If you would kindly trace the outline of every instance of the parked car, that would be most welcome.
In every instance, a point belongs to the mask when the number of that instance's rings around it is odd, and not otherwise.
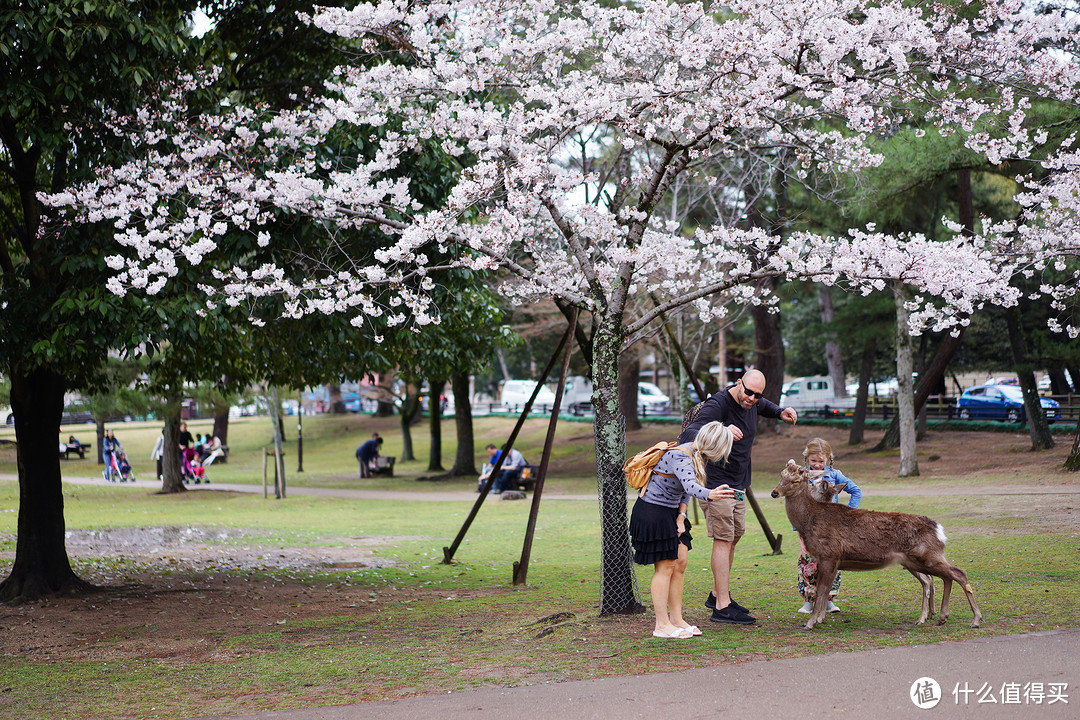
[[[1051,389],[1051,377],[1049,373],[1047,373],[1042,376],[1037,385],[1040,392],[1049,392]],[[1064,373],[1066,382],[1070,385],[1072,385],[1072,377],[1067,369]]]
[[[856,401],[854,397],[840,398],[836,396],[831,376],[809,376],[797,378],[785,384],[779,403],[781,407],[791,407],[798,413],[808,416],[816,415],[825,416],[832,416],[848,414],[853,411]]]
[[[1021,387],[1013,385],[981,385],[967,388],[957,400],[956,406],[959,417],[964,420],[975,419],[988,419],[1005,420],[1009,422],[1024,422],[1026,418]],[[1061,417],[1059,403],[1049,398],[1040,398],[1041,406],[1047,418],[1051,422]]]
[[[592,382],[585,376],[569,376],[566,380],[562,404],[572,415],[583,415],[592,412]]]
[[[502,389],[500,402],[505,410],[512,411],[520,411],[529,399],[536,388],[537,382],[530,380],[507,380]],[[555,393],[545,385],[540,388],[533,405],[533,409],[551,408],[555,401]]]
[[[658,386],[649,382],[638,382],[638,412],[643,415],[656,414],[662,414],[668,412],[671,406],[670,398],[662,392]]]

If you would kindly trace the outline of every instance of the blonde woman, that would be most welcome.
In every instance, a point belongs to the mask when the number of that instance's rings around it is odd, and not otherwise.
[[[693,441],[668,450],[655,467],[649,482],[642,490],[632,510],[629,527],[634,549],[634,562],[641,565],[654,564],[654,571],[650,589],[655,613],[654,637],[686,639],[701,634],[700,629],[685,622],[682,616],[682,600],[687,554],[691,546],[690,524],[685,516],[690,496],[708,502],[734,498],[736,493],[725,484],[709,491],[704,486],[706,462],[723,463],[727,461],[734,439],[731,430],[718,421],[703,426]]]

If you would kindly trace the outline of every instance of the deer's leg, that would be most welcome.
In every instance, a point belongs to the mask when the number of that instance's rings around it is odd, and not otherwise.
[[[908,568],[909,572],[913,575],[920,585],[922,590],[921,595],[922,600],[921,613],[915,624],[920,625],[924,623],[928,616],[932,616],[934,611],[933,602],[934,589],[933,584],[932,577],[920,572]]]
[[[942,604],[938,624],[944,624],[948,617],[948,606],[951,590],[951,586],[954,579],[963,589],[973,614],[973,619],[971,627],[979,627],[982,617],[981,612],[975,600],[972,588],[964,571],[942,559],[941,563],[936,563],[926,570],[932,574],[942,578],[944,586],[942,597]]]
[[[947,606],[950,588],[951,580],[955,580],[964,591],[973,615],[972,627],[980,627],[982,615],[965,572],[959,568],[946,563],[948,575],[944,576],[945,588],[943,595],[941,616],[938,624],[944,623],[947,617]]]
[[[825,618],[830,590],[839,564],[836,560],[818,558],[816,592],[814,607],[809,620],[806,625],[806,629],[812,629],[814,625],[822,623]]]
[[[949,573],[941,576],[943,580],[943,587],[941,607],[938,624],[944,624],[947,620],[949,612],[948,608],[953,580]]]

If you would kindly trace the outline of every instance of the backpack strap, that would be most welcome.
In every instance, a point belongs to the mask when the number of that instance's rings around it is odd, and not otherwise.
[[[657,471],[654,469],[652,473],[650,473],[650,479],[642,487],[639,491],[638,498],[642,497],[648,487],[652,475],[659,475],[663,477],[673,478],[677,476],[674,474],[670,474]],[[692,454],[687,450],[679,446],[675,446],[664,453],[677,449],[682,451],[692,458]]]

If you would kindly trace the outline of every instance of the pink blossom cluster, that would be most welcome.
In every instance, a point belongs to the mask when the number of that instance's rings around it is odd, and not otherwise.
[[[1076,104],[1080,97],[1080,71],[1064,48],[1078,39],[1074,18],[1007,0],[990,0],[978,6],[837,0],[600,3],[594,0],[460,0],[426,3],[387,0],[315,11],[309,19],[321,29],[359,40],[366,54],[328,80],[321,96],[279,115],[223,103],[216,113],[190,122],[184,97],[197,78],[185,78],[155,106],[113,125],[136,142],[140,155],[119,168],[102,168],[96,182],[46,199],[51,205],[76,208],[84,220],[114,222],[117,253],[109,259],[112,291],[158,292],[183,262],[198,265],[233,232],[255,232],[261,246],[274,241],[273,219],[281,212],[308,215],[328,234],[374,224],[388,239],[374,255],[299,281],[279,266],[216,268],[204,283],[210,301],[239,305],[272,294],[286,297],[289,314],[344,312],[356,317],[385,316],[392,324],[437,322],[440,314],[427,297],[434,252],[453,249],[456,265],[506,274],[502,292],[518,303],[552,296],[596,313],[623,318],[629,299],[650,293],[660,304],[625,325],[633,333],[665,310],[691,302],[706,319],[727,311],[709,297],[744,303],[775,303],[759,280],[774,275],[846,284],[866,292],[898,280],[920,289],[911,307],[912,329],[953,327],[983,303],[1015,303],[1009,278],[1020,266],[1036,272],[1077,246],[1077,154],[1046,146],[1047,134],[1028,120],[1033,98]],[[725,222],[691,227],[660,212],[662,203],[680,179],[716,184],[709,163],[767,162],[783,152],[796,179],[814,173],[853,174],[881,163],[880,141],[904,131],[922,133],[958,133],[990,162],[1039,155],[1051,179],[1033,183],[1020,199],[1028,213],[1018,224],[941,242],[856,227],[840,238],[798,233],[780,237]],[[462,163],[460,175],[441,207],[423,207],[397,172],[413,156],[437,149]],[[317,149],[341,127],[369,138],[378,151],[339,166],[323,164]],[[574,136],[587,135],[586,162],[568,162],[568,149]],[[1049,286],[1046,291],[1063,303],[1069,293]]]

